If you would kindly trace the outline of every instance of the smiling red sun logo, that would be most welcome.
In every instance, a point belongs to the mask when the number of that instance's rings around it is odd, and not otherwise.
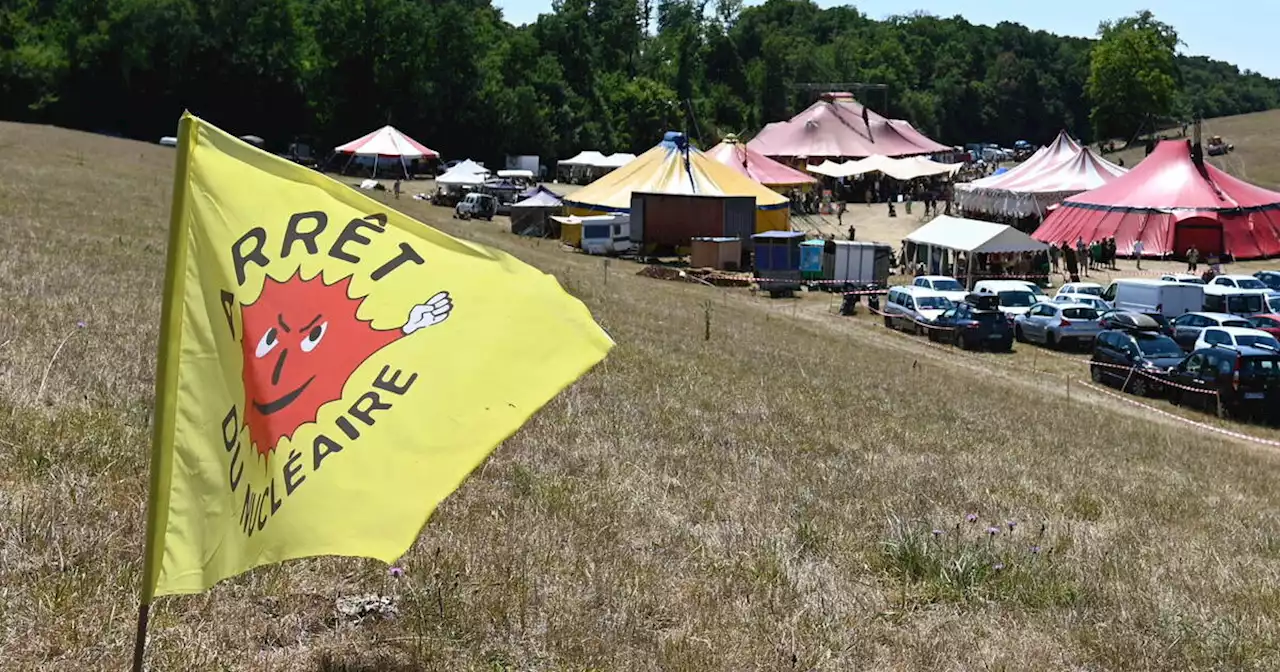
[[[315,421],[321,405],[340,399],[347,380],[364,361],[386,346],[422,328],[443,322],[451,312],[452,302],[447,292],[440,292],[424,303],[413,308],[404,327],[388,330],[377,329],[356,314],[364,299],[349,297],[350,276],[326,286],[320,274],[306,281],[296,274],[282,283],[268,277],[257,301],[242,306],[243,381],[245,392],[245,423],[259,455],[268,456],[281,438],[291,437],[302,424]]]

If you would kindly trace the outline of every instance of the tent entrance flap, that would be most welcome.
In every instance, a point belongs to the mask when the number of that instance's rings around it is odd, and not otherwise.
[[[1176,222],[1174,234],[1175,246],[1175,254],[1181,255],[1194,246],[1199,252],[1201,257],[1221,255],[1225,249],[1223,237],[1223,226],[1221,221],[1215,217],[1193,216]]]

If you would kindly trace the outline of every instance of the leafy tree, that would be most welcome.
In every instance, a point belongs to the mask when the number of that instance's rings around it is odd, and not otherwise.
[[[1093,104],[1091,119],[1097,137],[1130,137],[1143,130],[1148,120],[1166,118],[1172,111],[1178,89],[1178,72],[1175,57],[1180,40],[1173,27],[1156,20],[1151,12],[1144,11],[1132,17],[1101,23],[1098,32],[1100,39],[1091,53],[1087,93]]]
[[[1084,139],[1132,135],[1149,117],[1222,116],[1280,107],[1280,82],[1212,59],[1176,55],[1177,35],[1147,12],[1103,26],[1098,40],[1057,36],[1009,22],[992,27],[921,13],[875,21],[849,6],[822,9],[810,0],[770,0],[748,7],[740,0],[554,0],[551,10],[526,27],[513,27],[485,0],[5,0],[0,1],[0,118],[117,133],[150,140],[172,134],[176,117],[186,108],[234,132],[261,135],[276,149],[299,137],[327,148],[389,122],[451,157],[468,156],[497,163],[505,153],[536,153],[549,162],[587,148],[610,152],[647,150],[667,128],[687,128],[704,146],[731,132],[744,136],[809,106],[816,92],[806,82],[864,82],[888,85],[887,96],[874,91],[864,101],[881,114],[910,121],[944,143],[1046,141],[1063,128]]]

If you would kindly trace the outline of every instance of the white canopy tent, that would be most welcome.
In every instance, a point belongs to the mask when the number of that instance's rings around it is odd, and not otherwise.
[[[935,175],[952,174],[960,168],[960,164],[944,164],[921,157],[912,157],[897,159],[880,155],[873,155],[862,159],[840,163],[835,163],[829,160],[817,166],[807,166],[809,172],[837,178],[852,177],[871,172],[879,172],[892,178],[903,181]]]
[[[435,181],[437,186],[479,186],[484,184],[490,172],[483,166],[471,160],[467,159],[460,162],[444,173],[436,177]]]
[[[619,168],[624,166],[632,161],[636,158],[636,154],[626,153],[615,153],[604,158],[603,162],[596,164],[597,167],[610,168]]]
[[[940,215],[905,237],[903,241],[926,247],[928,256],[927,267],[932,269],[935,250],[950,252],[954,274],[958,265],[958,258],[955,253],[964,253],[967,258],[966,276],[972,278],[974,255],[1047,251],[1049,246],[1010,226],[988,222],[944,215]]]
[[[559,166],[580,167],[595,167],[603,165],[608,157],[597,151],[590,150],[583,151],[569,159],[559,161]]]

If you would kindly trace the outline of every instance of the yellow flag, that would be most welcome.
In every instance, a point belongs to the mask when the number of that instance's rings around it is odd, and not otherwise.
[[[159,360],[143,604],[160,595],[194,593],[256,566],[313,555],[350,555],[393,561],[409,548],[434,508],[495,448],[545,403],[604,357],[613,344],[580,302],[563,291],[553,278],[503,253],[447,236],[316,172],[255,149],[197,118],[184,114],[180,127]]]

